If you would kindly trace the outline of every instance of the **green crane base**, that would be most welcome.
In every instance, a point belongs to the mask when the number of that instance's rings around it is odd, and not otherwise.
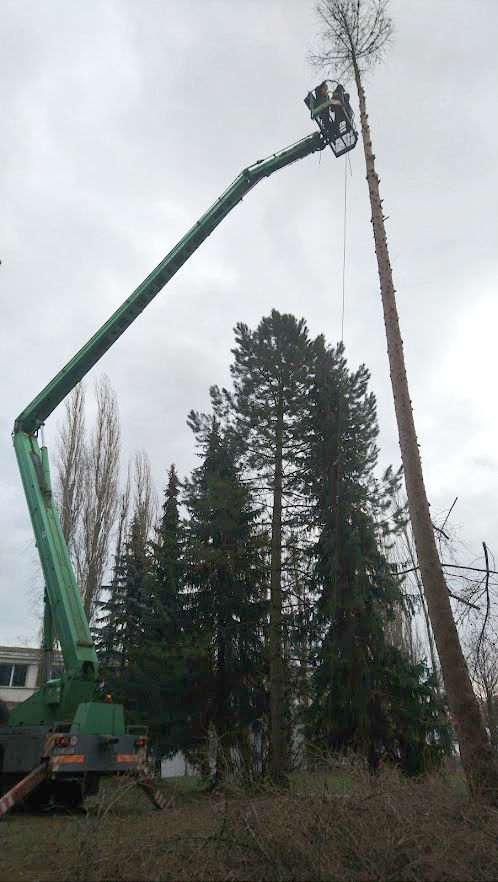
[[[47,682],[40,690],[12,710],[9,717],[9,724],[13,726],[35,726],[63,722],[70,725],[71,732],[85,734],[121,736],[125,734],[123,706],[106,701],[95,701],[95,682],[81,680],[73,680],[66,683],[62,680],[53,680]]]

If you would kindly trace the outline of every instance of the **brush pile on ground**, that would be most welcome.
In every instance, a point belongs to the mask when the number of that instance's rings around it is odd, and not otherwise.
[[[42,878],[91,880],[418,880],[497,880],[498,876],[498,813],[471,802],[450,776],[409,780],[387,767],[374,777],[356,765],[340,771],[329,766],[299,778],[286,792],[265,785],[249,792],[233,780],[213,792],[172,795],[169,808],[163,814],[155,813],[129,792],[109,809],[103,802],[85,818],[67,820],[61,833],[61,819],[51,819],[57,842],[45,836],[41,851],[47,850],[47,862],[40,862],[37,876],[32,861],[9,865],[8,879]],[[13,824],[24,819],[18,818],[2,830],[3,837],[14,830]],[[48,868],[57,853],[57,867]]]

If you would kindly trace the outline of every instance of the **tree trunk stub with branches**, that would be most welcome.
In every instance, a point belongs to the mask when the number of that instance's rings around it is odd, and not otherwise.
[[[471,793],[494,803],[497,799],[498,775],[462,650],[451,608],[448,590],[438,555],[425,487],[408,385],[381,200],[366,106],[362,76],[380,60],[389,43],[392,33],[392,23],[387,14],[387,0],[318,0],[317,11],[323,26],[324,50],[310,57],[316,67],[330,70],[339,77],[353,76],[357,88],[368,185],[372,212],[372,222],[377,259],[394,401],[411,521],[426,599],[439,657],[449,705],[456,731],[463,765]]]

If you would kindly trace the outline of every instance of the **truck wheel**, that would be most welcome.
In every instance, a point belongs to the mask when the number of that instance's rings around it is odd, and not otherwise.
[[[9,791],[20,779],[18,775],[12,774],[6,774],[0,775],[0,797]]]
[[[49,808],[52,794],[51,782],[44,781],[34,790],[27,796],[23,802],[24,808],[31,812],[40,812]]]
[[[9,715],[9,710],[6,704],[0,699],[0,725],[8,723]]]
[[[55,789],[55,802],[62,805],[69,810],[75,810],[81,807],[83,800],[83,792],[82,783],[77,781],[73,781],[65,783],[60,783]]]
[[[99,791],[99,775],[94,773],[87,773],[84,784],[84,796],[96,796]]]

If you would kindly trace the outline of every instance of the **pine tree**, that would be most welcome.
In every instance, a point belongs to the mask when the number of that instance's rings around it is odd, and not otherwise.
[[[314,501],[313,523],[317,536],[312,552],[314,563],[313,582],[318,598],[315,620],[315,666],[309,731],[314,742],[333,750],[353,749],[364,754],[373,769],[384,755],[398,762],[409,772],[421,771],[430,745],[434,755],[444,743],[445,726],[441,724],[441,708],[433,686],[423,666],[413,666],[403,652],[387,643],[385,625],[402,596],[380,541],[388,530],[384,513],[401,478],[388,469],[381,486],[372,475],[377,458],[377,428],[375,398],[368,390],[369,373],[363,365],[355,373],[347,370],[342,343],[335,349],[327,348],[321,337],[314,344],[314,380],[310,400],[311,442],[307,471],[310,495]]]
[[[195,665],[186,696],[192,708],[197,710],[192,736],[201,739],[210,729],[215,730],[218,748],[216,775],[222,771],[222,752],[235,748],[239,758],[248,763],[251,743],[260,732],[266,709],[264,649],[262,635],[266,605],[263,598],[260,540],[254,532],[255,517],[248,489],[239,478],[234,449],[222,431],[216,417],[205,418],[191,412],[189,420],[203,454],[203,462],[186,485],[185,500],[189,513],[186,548],[186,573],[189,590],[188,599],[191,634],[195,646],[190,662]]]
[[[283,573],[285,569],[284,541],[296,517],[296,503],[300,504],[301,472],[307,440],[303,436],[310,371],[310,343],[305,321],[273,310],[270,316],[263,318],[254,332],[243,324],[236,325],[236,345],[231,369],[235,392],[231,398],[236,415],[237,430],[245,442],[248,466],[252,473],[252,480],[266,496],[268,506],[271,510],[270,621],[269,643],[271,708],[271,774],[275,783],[283,782],[288,769],[289,753],[289,709],[287,699],[289,692],[286,684],[283,639]]]

